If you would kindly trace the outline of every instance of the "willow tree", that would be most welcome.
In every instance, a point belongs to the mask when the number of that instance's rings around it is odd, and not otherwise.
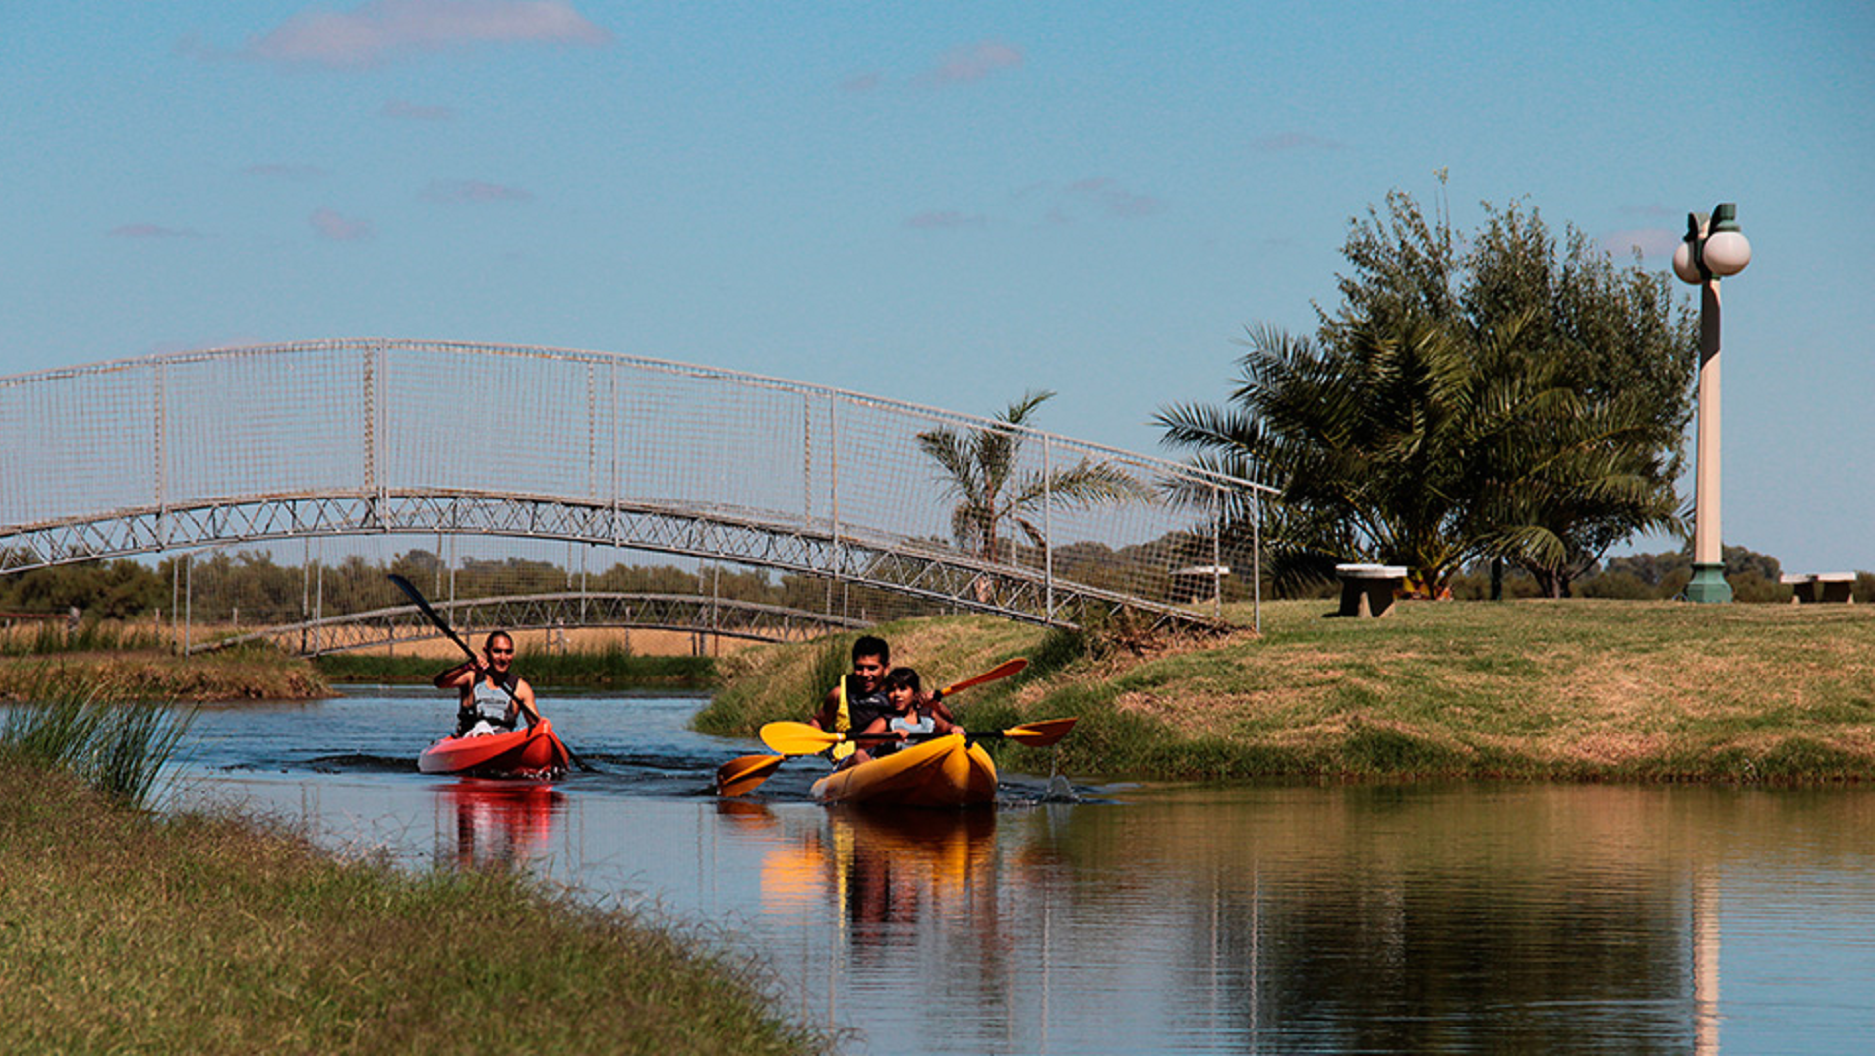
[[[1029,391],[1009,405],[988,426],[967,430],[944,428],[919,433],[917,439],[920,449],[938,465],[947,497],[953,501],[950,526],[957,546],[988,561],[1011,559],[1018,534],[1038,548],[1048,543],[1037,517],[1047,503],[1061,509],[1123,503],[1148,496],[1148,489],[1117,466],[1084,458],[1065,468],[1038,469],[1024,465],[1023,452],[1030,433],[1029,420],[1040,405],[1055,395],[1052,391]]]
[[[1462,242],[1442,215],[1428,220],[1410,196],[1395,191],[1380,210],[1354,222],[1343,251],[1353,270],[1338,278],[1342,301],[1334,315],[1319,310],[1316,334],[1299,338],[1270,328],[1252,328],[1239,379],[1225,406],[1194,404],[1166,408],[1158,417],[1168,444],[1195,452],[1197,461],[1279,487],[1283,498],[1265,531],[1277,576],[1291,581],[1328,575],[1336,561],[1375,560],[1404,565],[1435,594],[1469,561],[1484,557],[1521,562],[1555,594],[1609,546],[1639,531],[1680,528],[1674,485],[1690,400],[1694,347],[1690,313],[1674,305],[1664,276],[1620,268],[1571,227],[1561,256],[1536,211],[1486,206],[1487,224]]]

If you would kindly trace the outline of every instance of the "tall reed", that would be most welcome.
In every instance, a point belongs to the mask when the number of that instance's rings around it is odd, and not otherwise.
[[[516,671],[536,686],[644,687],[697,689],[710,687],[716,682],[716,662],[712,657],[636,655],[615,643],[596,650],[579,650],[562,653],[531,652],[517,659]],[[359,653],[334,653],[315,658],[313,665],[329,682],[427,683],[440,670],[458,662],[459,656],[441,660],[432,657]]]
[[[19,656],[71,653],[141,650],[168,652],[174,647],[171,637],[150,626],[134,625],[118,621],[86,620],[74,630],[64,620],[39,622],[36,626],[11,628],[0,634],[0,655]]]
[[[181,711],[167,704],[119,700],[108,689],[94,688],[83,692],[68,692],[45,701],[18,705],[7,710],[4,726],[0,726],[0,753],[31,763],[70,770],[95,788],[138,807],[145,804],[165,764],[171,759],[195,712]]]

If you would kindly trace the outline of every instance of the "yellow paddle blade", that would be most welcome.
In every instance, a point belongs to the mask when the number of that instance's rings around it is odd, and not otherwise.
[[[1019,743],[1036,747],[1052,745],[1067,735],[1078,721],[1078,717],[1068,717],[1024,724],[1002,731],[1004,736]]]
[[[717,770],[717,794],[724,796],[739,796],[751,791],[769,777],[785,760],[785,755],[749,755],[730,760]]]
[[[824,731],[805,723],[784,721],[766,723],[760,730],[761,740],[775,751],[785,755],[800,755],[817,753],[845,739],[840,734]]]

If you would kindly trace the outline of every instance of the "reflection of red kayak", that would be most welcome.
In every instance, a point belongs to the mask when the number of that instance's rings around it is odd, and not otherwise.
[[[552,731],[550,721],[543,719],[530,729],[470,736],[443,738],[427,748],[419,758],[419,770],[424,773],[517,774],[531,772],[565,771],[571,761],[565,746]]]
[[[457,839],[457,861],[465,867],[498,865],[509,866],[536,855],[548,845],[557,815],[564,811],[564,795],[549,782],[494,780],[466,777],[441,789],[440,801],[453,805]]]

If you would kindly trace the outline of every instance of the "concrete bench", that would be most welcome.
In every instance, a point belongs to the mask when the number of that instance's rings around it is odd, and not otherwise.
[[[1337,564],[1336,570],[1341,586],[1340,603],[1337,616],[1378,617],[1386,615],[1392,608],[1396,593],[1403,584],[1408,572],[1407,567],[1372,564]]]
[[[1856,577],[1854,573],[1816,573],[1812,574],[1783,574],[1780,581],[1792,587],[1792,604],[1829,603],[1853,603],[1853,591]]]

